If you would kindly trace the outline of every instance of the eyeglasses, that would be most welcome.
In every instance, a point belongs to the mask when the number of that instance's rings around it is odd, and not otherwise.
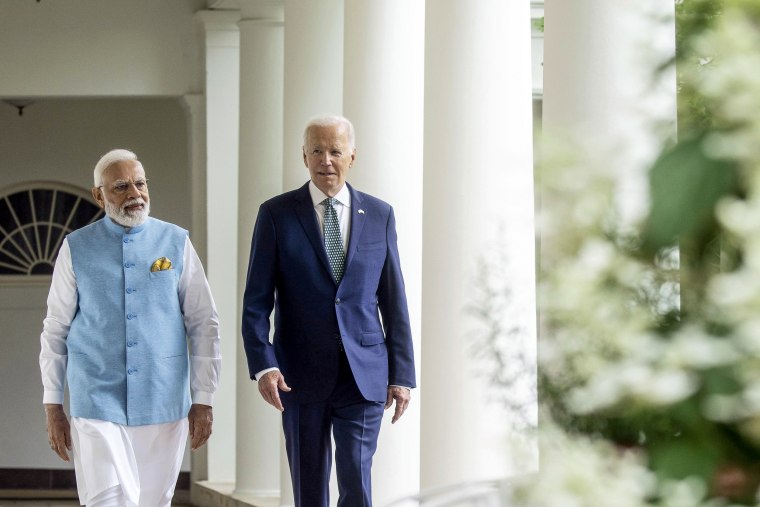
[[[148,187],[148,180],[141,180],[143,179],[132,182],[122,181],[118,181],[111,186],[110,189],[114,194],[120,195],[126,193],[133,184],[138,192],[143,192],[147,191]],[[104,188],[104,185],[100,185],[99,188]]]

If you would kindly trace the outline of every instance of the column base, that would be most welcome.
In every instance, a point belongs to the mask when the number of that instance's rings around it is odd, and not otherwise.
[[[198,507],[280,507],[279,491],[242,492],[236,491],[234,483],[224,483],[204,481],[198,481],[192,484],[191,493],[191,500],[192,504]]]

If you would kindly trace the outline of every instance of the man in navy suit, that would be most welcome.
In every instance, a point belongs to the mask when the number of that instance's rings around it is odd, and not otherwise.
[[[304,132],[303,158],[312,179],[300,188],[275,197],[261,205],[254,230],[243,307],[242,333],[251,379],[256,379],[262,397],[281,412],[296,507],[328,507],[332,455],[331,430],[335,441],[335,456],[339,493],[339,507],[371,506],[371,466],[384,410],[395,404],[394,423],[402,416],[410,401],[410,389],[416,387],[413,348],[404,284],[400,267],[393,209],[387,203],[358,191],[344,181],[355,160],[354,126],[344,117],[324,117],[310,121]],[[270,313],[274,307],[274,339],[269,343]]]

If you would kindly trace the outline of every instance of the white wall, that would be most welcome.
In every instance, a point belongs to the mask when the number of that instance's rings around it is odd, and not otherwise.
[[[89,190],[92,185],[92,169],[100,156],[111,148],[124,147],[135,151],[143,163],[149,180],[152,215],[189,229],[191,224],[188,197],[190,190],[186,115],[178,98],[150,99],[41,99],[25,109],[23,116],[19,117],[16,109],[0,101],[0,188],[19,182],[31,180],[55,180],[67,182]]]
[[[105,95],[180,95],[202,89],[202,55],[193,15],[207,3],[202,0],[120,0],[34,1],[0,0],[0,96],[27,96],[60,95],[69,96]]]
[[[149,179],[152,215],[189,229],[191,225],[187,120],[179,99],[46,99],[29,106],[20,118],[15,109],[0,101],[0,191],[7,186],[29,180],[51,180],[69,183],[88,189],[92,186],[92,169],[102,153],[114,147],[127,147],[135,151],[143,162]],[[41,404],[42,390],[38,368],[39,340],[49,283],[49,276],[34,285],[4,285],[0,276],[0,338],[3,352],[0,356],[0,403],[3,413],[0,423],[0,468],[67,468],[65,464],[52,454],[47,443],[44,415]]]

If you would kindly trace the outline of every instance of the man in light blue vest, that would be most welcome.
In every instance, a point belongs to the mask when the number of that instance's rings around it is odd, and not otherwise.
[[[149,194],[144,169],[133,152],[114,149],[102,157],[94,169],[93,197],[106,212],[106,217],[68,235],[61,245],[55,266],[41,338],[40,362],[50,447],[66,462],[73,455],[80,503],[89,507],[153,507],[170,505],[189,433],[193,450],[205,444],[211,433],[213,396],[218,383],[221,359],[218,317],[203,268],[185,230],[149,217]],[[71,422],[63,411],[64,385],[68,380]]]

